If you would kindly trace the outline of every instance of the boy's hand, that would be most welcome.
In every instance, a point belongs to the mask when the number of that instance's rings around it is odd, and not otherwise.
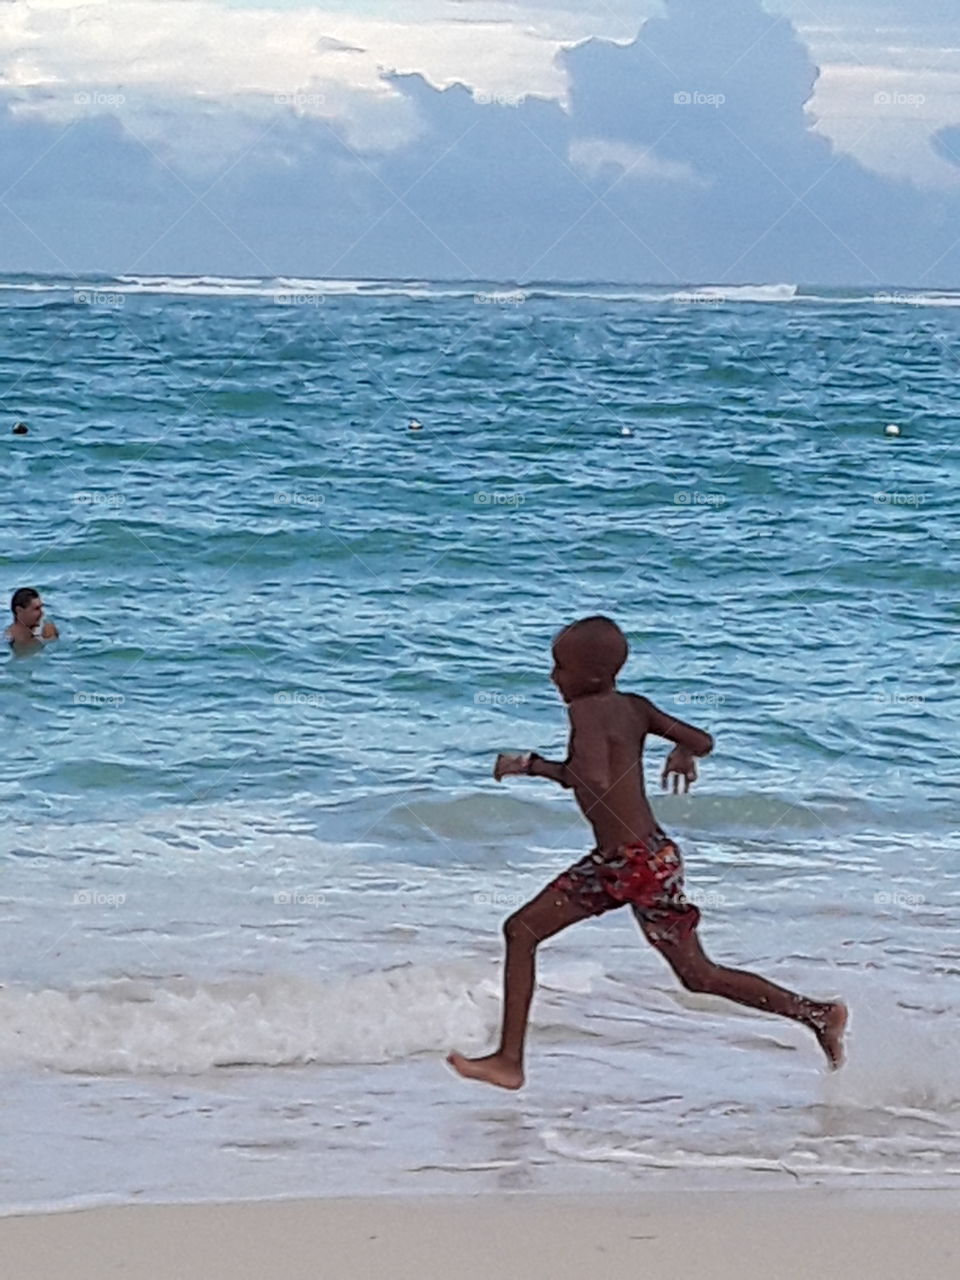
[[[505,776],[514,775],[526,775],[530,758],[529,754],[523,755],[515,755],[500,753],[495,763],[493,775],[498,782]]]
[[[43,624],[41,634],[41,638],[45,640],[59,638],[59,633],[57,627],[51,620]]]
[[[690,751],[683,747],[677,746],[672,750],[665,763],[661,778],[662,789],[668,789],[669,779],[673,779],[673,794],[684,793],[688,792],[690,787],[697,779],[698,775],[695,758]],[[680,787],[681,779],[684,785]]]

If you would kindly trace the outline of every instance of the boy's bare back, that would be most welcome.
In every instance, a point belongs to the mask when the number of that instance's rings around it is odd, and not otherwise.
[[[647,842],[659,827],[646,797],[642,753],[647,734],[652,733],[677,743],[681,755],[702,756],[709,753],[713,745],[710,734],[668,716],[646,698],[613,690],[599,694],[576,698],[569,703],[571,733],[563,783],[572,788],[579,807],[593,829],[598,851],[610,854],[623,845]],[[682,760],[674,759],[674,773]],[[536,775],[535,764],[530,773]]]

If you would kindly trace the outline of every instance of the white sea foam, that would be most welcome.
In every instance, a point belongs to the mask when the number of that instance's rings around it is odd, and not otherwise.
[[[323,983],[289,975],[202,982],[184,978],[117,980],[81,988],[31,990],[13,987],[0,990],[0,1067],[40,1066],[66,1073],[195,1074],[230,1065],[372,1064],[398,1060],[421,1053],[482,1047],[491,1037],[499,1014],[500,986],[481,965],[466,963],[434,966],[404,966]],[[595,972],[588,966],[572,965],[567,972],[554,973],[547,984],[553,990],[588,992]]]
[[[658,286],[630,286],[550,283],[439,282],[309,277],[238,277],[203,275],[131,275],[88,281],[80,278],[0,279],[0,292],[65,295],[102,290],[125,295],[222,298],[237,297],[306,301],[331,298],[392,297],[424,301],[453,299],[495,301],[500,297],[514,304],[540,300],[565,300],[592,301],[607,304],[679,305],[784,304],[791,303],[870,306],[909,305],[924,308],[960,307],[960,291],[931,291],[823,292],[789,283],[735,285],[719,284],[688,285],[680,289]]]
[[[945,1111],[960,1107],[960,1062],[957,1055],[956,1007],[937,1013],[927,1009],[919,1018],[894,1005],[885,1008],[865,984],[854,984],[853,995],[859,986],[863,995],[856,1003],[848,1040],[848,1060],[843,1070],[824,1078],[824,1097],[829,1105],[867,1109]]]
[[[778,1155],[757,1152],[681,1149],[654,1142],[620,1142],[608,1137],[545,1129],[540,1135],[546,1151],[563,1159],[592,1164],[605,1164],[670,1171],[734,1172],[786,1174],[796,1179],[870,1178],[875,1186],[879,1180],[901,1180],[919,1172],[923,1163],[934,1170],[937,1179],[952,1179],[960,1175],[955,1149],[932,1149],[930,1139],[915,1141],[903,1135],[882,1142],[851,1135],[834,1139],[824,1138],[805,1147],[797,1146]]]
[[[199,1073],[219,1066],[245,1064],[272,1066],[312,1063],[377,1063],[460,1045],[480,1044],[489,1035],[499,1010],[497,985],[474,965],[408,966],[325,983],[289,976],[205,982],[182,979],[124,979],[80,989],[0,990],[0,1066],[38,1065],[65,1072],[150,1074]]]
[[[568,1159],[594,1163],[624,1164],[659,1169],[688,1169],[708,1166],[715,1169],[784,1172],[784,1161],[754,1155],[734,1153],[704,1153],[692,1151],[643,1149],[639,1146],[621,1145],[607,1137],[591,1137],[547,1128],[541,1135],[544,1147],[551,1153]]]
[[[721,286],[707,286],[679,291],[668,296],[670,301],[686,303],[729,303],[733,302],[772,303],[793,301],[798,295],[798,286],[793,284],[773,284],[769,285]]]

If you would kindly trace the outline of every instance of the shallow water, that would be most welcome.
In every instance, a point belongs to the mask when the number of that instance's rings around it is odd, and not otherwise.
[[[8,1206],[73,1200],[591,1186],[729,1178],[941,1185],[957,1177],[958,839],[952,744],[957,717],[957,456],[951,397],[960,331],[955,295],[918,295],[912,303],[781,288],[717,298],[594,287],[513,291],[500,287],[148,280],[63,282],[7,278],[1,291],[4,404],[32,433],[6,439],[3,561],[7,586],[37,585],[63,637],[37,659],[4,663],[0,921],[7,955],[0,999],[0,1054],[11,1137],[0,1166],[0,1201]],[[624,914],[573,930],[544,949],[527,1090],[514,1098],[469,1087],[441,1067],[444,1050],[489,1045],[498,1014],[500,919],[590,844],[570,798],[532,781],[495,785],[488,772],[500,748],[564,754],[564,713],[548,681],[550,637],[561,623],[597,610],[618,618],[633,646],[623,683],[717,736],[693,796],[657,799],[657,816],[682,843],[709,951],[815,995],[845,994],[852,1007],[850,1066],[828,1079],[802,1030],[681,991]],[[662,749],[652,742],[647,777],[655,791]]]

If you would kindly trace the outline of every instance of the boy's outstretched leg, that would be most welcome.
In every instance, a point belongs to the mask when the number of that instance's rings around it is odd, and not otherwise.
[[[717,995],[740,1004],[801,1022],[814,1032],[833,1069],[838,1068],[844,1060],[843,1037],[848,1015],[846,1006],[839,1002],[818,1002],[795,994],[755,974],[718,965],[705,956],[695,928],[685,936],[673,936],[660,925],[641,920],[641,926],[648,940],[666,959],[685,988],[692,991]]]
[[[515,1091],[524,1084],[523,1055],[529,1012],[535,982],[535,952],[539,944],[569,926],[593,914],[554,888],[547,888],[507,920],[503,926],[506,943],[503,1020],[499,1050],[489,1056],[471,1059],[455,1052],[448,1055],[447,1062],[462,1076],[483,1081]]]

